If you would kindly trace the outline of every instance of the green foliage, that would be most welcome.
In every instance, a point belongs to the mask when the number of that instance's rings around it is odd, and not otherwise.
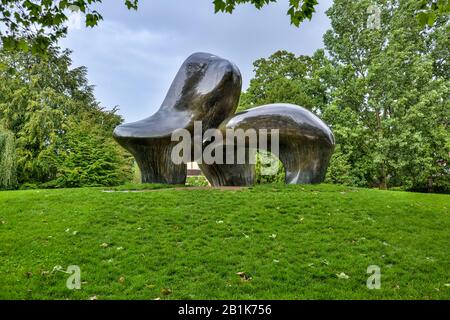
[[[380,1],[382,30],[367,28],[367,8],[374,3],[368,0],[354,1],[336,0],[328,12],[332,28],[324,36],[326,52],[320,50],[311,57],[297,56],[282,50],[267,58],[255,61],[255,78],[251,80],[249,89],[242,95],[240,110],[256,105],[277,102],[290,102],[306,107],[317,114],[332,127],[338,146],[331,162],[327,178],[329,182],[342,183],[356,186],[401,187],[412,190],[447,191],[450,179],[448,161],[450,134],[448,126],[450,122],[450,85],[448,55],[450,24],[442,16],[425,33],[415,20],[416,2],[412,0],[398,0]]]
[[[267,59],[262,58],[254,62],[255,72],[255,76],[250,82],[248,90],[242,94],[238,111],[242,111],[257,105],[279,102],[298,104],[313,111],[319,111],[327,102],[326,88],[317,76],[319,68],[323,66],[325,57],[323,51],[318,51],[313,57],[303,56],[296,56],[292,53],[285,51],[278,51],[273,54]]]
[[[0,189],[11,189],[15,188],[17,183],[16,170],[16,162],[15,145],[14,136],[11,132],[4,130],[0,125]]]
[[[450,0],[420,0],[417,4],[416,16],[420,26],[423,27],[427,26],[432,28],[439,17],[446,18],[450,13]]]
[[[119,147],[103,129],[85,119],[81,124],[73,122],[69,124],[68,133],[61,139],[65,147],[64,151],[60,153],[57,159],[58,165],[56,181],[55,185],[59,187],[103,186],[111,186],[118,185],[131,180],[131,162],[127,165],[124,158],[121,157]]]
[[[103,184],[98,182],[99,177],[105,178],[105,183],[116,184],[122,182],[123,172],[129,171],[130,163],[124,169],[122,160],[128,157],[118,146],[114,148],[111,133],[114,127],[123,120],[114,111],[106,111],[99,107],[94,97],[92,87],[87,83],[85,67],[70,69],[70,52],[52,48],[46,57],[19,52],[0,51],[0,62],[4,67],[0,69],[0,118],[5,128],[14,134],[16,143],[17,175],[19,184],[27,183],[55,187],[57,178],[61,185]],[[90,180],[81,175],[94,169],[85,167],[77,178],[77,160],[68,156],[73,148],[80,152],[84,143],[92,154],[82,153],[87,165],[91,164],[104,173],[95,172],[96,177]],[[93,157],[107,161],[105,165],[92,164]],[[109,169],[111,176],[104,174]],[[64,156],[68,162],[61,162]]]
[[[434,59],[443,53],[436,50],[448,45],[449,40],[438,35],[449,29],[444,20],[439,22],[428,32],[424,33],[414,20],[416,1],[392,1],[380,6],[382,10],[382,30],[364,28],[367,18],[365,12],[371,1],[352,2],[337,0],[328,12],[333,28],[324,35],[324,42],[335,66],[330,86],[334,89],[331,95],[331,108],[324,111],[324,119],[332,125],[342,152],[348,155],[353,167],[365,175],[356,175],[360,180],[365,179],[369,185],[376,185],[382,188],[394,186],[403,186],[410,189],[429,181],[431,192],[434,180],[443,176],[449,177],[445,164],[448,158],[448,150],[450,111],[449,98],[450,92],[449,79],[436,68]],[[448,60],[440,62],[448,67]],[[344,118],[339,115],[343,111]]]
[[[51,1],[47,0],[1,0],[0,5],[0,28],[0,35],[4,48],[43,55],[47,54],[47,49],[56,44],[58,40],[67,34],[67,28],[66,24],[70,11],[75,9],[84,15],[86,27],[95,27],[104,18],[96,9],[102,2],[102,0],[78,0],[74,1],[62,0]],[[422,28],[426,25],[431,27],[438,19],[447,17],[450,12],[450,0],[422,0],[415,3],[415,17]],[[306,19],[311,20],[319,0],[289,0],[289,6],[287,13],[292,24],[298,27]],[[277,2],[277,0],[212,0],[215,12],[223,12],[232,13],[237,5],[249,3],[259,9],[271,3]],[[138,10],[138,0],[124,0],[125,6],[129,9]]]
[[[2,259],[0,265],[0,299],[32,299],[87,300],[95,296],[99,300],[126,299],[404,299],[449,299],[449,195],[427,194],[373,190],[331,185],[267,185],[228,190],[224,189],[201,190],[197,188],[171,189],[166,185],[144,185],[150,192],[103,192],[105,188],[15,191],[0,192],[0,238]],[[81,290],[68,290],[66,285],[68,274],[50,271],[59,264],[64,270],[73,263],[81,267]],[[368,266],[374,264],[382,268],[381,290],[369,290],[366,285]],[[236,272],[244,272],[253,278],[248,281],[242,281]],[[162,288],[171,288],[171,295],[161,295]],[[344,272],[349,279],[340,279],[337,275]]]
[[[66,23],[68,19],[68,14],[75,8],[84,15],[86,27],[93,27],[97,25],[99,21],[103,19],[102,15],[92,7],[103,2],[100,0],[74,0],[76,1],[62,0],[53,1],[45,0],[2,0],[0,3],[0,22],[7,28],[0,28],[0,35],[5,49],[18,49],[25,52],[31,51],[33,53],[46,54],[49,46],[56,43],[58,39],[66,35],[67,31]],[[137,9],[137,4],[138,0],[124,0],[125,4],[128,9]]]
[[[289,8],[287,13],[290,17],[292,24],[298,27],[305,19],[311,20],[313,14],[318,3],[318,0],[289,0]],[[266,5],[278,1],[276,0],[213,0],[215,8],[215,12],[223,12],[232,13],[237,5],[248,3],[252,4],[258,9],[260,9]]]

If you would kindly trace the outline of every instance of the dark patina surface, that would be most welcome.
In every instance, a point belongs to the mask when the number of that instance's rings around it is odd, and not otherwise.
[[[226,136],[226,129],[254,129],[258,134],[260,130],[266,130],[270,133],[271,129],[279,129],[279,158],[283,164],[286,172],[286,184],[302,184],[319,183],[324,180],[328,164],[334,149],[335,142],[333,134],[329,127],[319,118],[308,110],[297,105],[285,104],[271,104],[250,109],[232,116],[224,120],[219,127],[223,135]],[[201,164],[200,167],[207,178],[213,186],[238,186],[253,185],[255,178],[255,166],[246,162],[246,164]],[[268,151],[272,150],[270,137],[267,146]],[[250,154],[248,149],[245,154]]]
[[[143,120],[118,126],[114,131],[113,135],[116,141],[134,156],[141,171],[142,182],[153,183],[184,184],[186,179],[186,164],[174,164],[171,160],[171,150],[178,142],[171,142],[171,134],[178,129],[186,129],[193,133],[194,121],[202,121],[203,132],[210,128],[215,128],[228,116],[234,113],[238,104],[242,83],[240,71],[233,63],[214,55],[206,53],[195,53],[184,62],[177,74],[159,110],[153,115]]]

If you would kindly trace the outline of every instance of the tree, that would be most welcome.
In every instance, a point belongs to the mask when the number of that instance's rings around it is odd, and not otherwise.
[[[12,189],[16,187],[17,181],[16,174],[15,147],[14,136],[11,132],[7,131],[0,126],[0,189]]]
[[[95,8],[103,1],[100,0],[0,0],[0,21],[4,24],[5,30],[0,29],[0,35],[5,49],[18,49],[35,53],[44,54],[49,46],[56,44],[57,40],[66,35],[67,31],[66,23],[68,19],[68,13],[72,10],[78,10],[84,14],[86,27],[95,27],[103,17]],[[447,16],[450,12],[450,0],[421,0],[416,3],[416,16],[422,27],[426,25],[432,26],[438,16]],[[311,20],[319,0],[289,0],[289,7],[287,13],[292,24],[298,27],[305,19]],[[249,3],[258,9],[279,0],[212,0],[216,12],[223,12],[232,13],[237,5]],[[123,0],[127,8],[136,10],[138,6],[138,0]]]
[[[123,121],[116,113],[116,109],[109,111],[103,110],[95,99],[92,86],[88,84],[86,77],[86,67],[71,69],[70,51],[61,51],[57,48],[50,48],[46,56],[34,55],[22,52],[0,51],[0,62],[3,67],[0,70],[0,125],[14,134],[15,140],[17,167],[17,177],[20,184],[28,183],[39,184],[55,181],[61,174],[61,157],[69,152],[74,145],[67,136],[74,137],[72,131],[80,131],[75,125],[99,129],[88,131],[98,136],[101,132],[104,137],[96,139],[97,149],[102,150],[107,141],[112,142],[111,133],[114,127]],[[123,159],[124,155],[117,149],[117,156],[110,159]],[[122,167],[122,162],[118,160],[118,167]]]
[[[115,141],[111,139],[110,132],[105,130],[97,124],[91,123],[90,119],[84,119],[80,123],[80,119],[73,118],[68,121],[68,127],[67,134],[62,137],[62,142],[65,147],[57,157],[58,167],[56,179],[51,183],[58,187],[110,186],[118,185],[124,182],[131,180],[131,156],[127,157],[123,156],[124,153]]]
[[[56,43],[57,40],[66,35],[67,31],[66,23],[68,19],[68,13],[74,10],[79,11],[84,14],[86,27],[93,27],[97,25],[99,21],[103,19],[100,13],[93,8],[94,5],[102,2],[102,0],[37,0],[0,0],[0,20],[6,28],[6,31],[0,31],[1,36],[4,48],[9,49],[19,49],[23,51],[31,50],[34,53],[44,54],[49,46]],[[123,0],[128,9],[137,9],[138,0]]]
[[[292,24],[298,27],[305,19],[311,20],[313,14],[318,3],[318,0],[289,0],[289,8],[287,13],[290,17],[291,23]],[[223,12],[232,13],[237,5],[248,3],[252,4],[258,9],[260,9],[266,5],[278,1],[276,0],[214,0],[215,12]]]
[[[238,111],[244,110],[253,106],[277,102],[291,103],[300,105],[313,111],[320,112],[323,107],[327,102],[326,87],[323,86],[318,77],[316,77],[318,70],[323,64],[324,52],[320,50],[313,57],[303,56],[296,56],[292,53],[285,51],[278,51],[273,54],[267,59],[263,58],[254,62],[255,77],[250,82],[249,88],[242,95]]]
[[[421,27],[427,26],[432,28],[436,21],[439,17],[449,16],[448,15],[450,12],[450,0],[419,0],[418,3],[416,14],[418,20]]]
[[[342,131],[337,127],[335,131],[343,153],[350,154],[347,148],[355,149],[354,141],[349,145],[345,133],[347,127],[360,132],[360,145],[357,149],[364,150],[364,162],[357,159],[363,155],[358,153],[356,158],[350,158],[351,163],[363,165],[364,179],[383,188],[400,185],[409,188],[418,188],[425,183],[432,188],[436,180],[446,176],[446,170],[442,163],[449,156],[445,145],[449,138],[448,128],[449,118],[449,80],[439,74],[433,59],[439,48],[448,44],[448,38],[437,37],[446,27],[441,18],[434,27],[424,33],[415,21],[416,2],[404,0],[383,1],[378,4],[382,9],[382,30],[366,28],[366,9],[372,1],[351,2],[336,0],[328,12],[331,19],[332,29],[328,31],[324,37],[325,45],[331,57],[340,81],[334,84],[336,88],[332,95],[332,107],[324,114],[324,118],[339,123],[337,112],[348,112],[347,119],[353,119],[353,123],[346,123]]]
[[[336,0],[328,12],[332,28],[324,36],[326,54],[320,50],[312,57],[298,57],[286,52],[278,52],[267,59],[260,59],[255,64],[255,76],[241,102],[242,108],[263,103],[291,102],[304,106],[318,114],[332,127],[338,145],[329,167],[328,181],[359,186],[398,187],[415,190],[450,190],[450,177],[447,164],[448,160],[450,135],[448,127],[450,120],[450,85],[448,60],[449,30],[448,18],[439,16],[433,26],[425,31],[415,20],[417,4],[414,0],[391,0],[378,2],[381,12],[381,30],[367,28],[368,7],[374,3],[368,0],[354,1]]]

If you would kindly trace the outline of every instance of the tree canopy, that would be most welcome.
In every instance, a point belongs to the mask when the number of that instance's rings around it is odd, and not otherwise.
[[[15,159],[17,167],[17,179],[20,184],[39,184],[49,183],[60,186],[65,186],[107,184],[117,184],[127,175],[127,157],[119,146],[114,143],[111,136],[112,129],[123,120],[115,114],[116,108],[109,112],[100,107],[93,94],[93,90],[86,78],[86,67],[71,68],[70,51],[51,48],[45,57],[22,52],[0,51],[0,127],[14,137]],[[82,175],[90,171],[91,180],[86,180]],[[69,172],[79,172],[76,179]]]
[[[103,0],[0,0],[0,28],[0,36],[5,49],[19,49],[23,51],[30,51],[34,53],[45,54],[48,47],[56,43],[59,38],[66,36],[68,15],[75,8],[84,15],[86,27],[95,27],[103,17],[97,9]],[[438,17],[448,15],[450,11],[450,0],[421,0],[415,2],[414,9],[416,18],[422,27],[426,25],[433,26]],[[290,0],[287,11],[291,24],[298,26],[306,19],[311,20],[319,0]],[[237,5],[249,4],[259,9],[279,0],[211,0],[216,13],[220,12],[233,13]],[[122,0],[127,9],[138,10],[138,0]]]
[[[336,136],[337,147],[331,163],[328,178],[330,182],[343,183],[360,186],[399,187],[416,190],[450,190],[450,175],[448,164],[450,145],[450,85],[448,57],[450,26],[446,16],[438,17],[433,27],[425,31],[415,21],[416,0],[390,0],[381,5],[382,23],[380,30],[367,28],[367,8],[373,3],[368,0],[353,2],[342,0],[335,0],[333,6],[327,11],[332,27],[324,36],[326,51],[319,50],[311,57],[299,56],[282,50],[265,59],[255,61],[255,77],[251,80],[249,89],[242,96],[240,110],[245,109],[254,105],[276,102],[292,102],[310,109],[320,115],[332,128]]]

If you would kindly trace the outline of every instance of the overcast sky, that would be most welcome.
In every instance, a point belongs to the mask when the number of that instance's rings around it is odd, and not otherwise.
[[[253,74],[253,61],[262,57],[267,57],[275,51],[283,49],[299,54],[311,54],[316,50],[323,47],[322,36],[329,27],[329,21],[325,14],[325,10],[331,6],[332,0],[321,0],[316,12],[311,22],[306,22],[298,28],[290,25],[289,18],[286,14],[289,0],[280,0],[278,4],[272,4],[259,11],[249,5],[239,5],[232,15],[220,13],[215,15],[212,0],[140,0],[138,11],[128,11],[123,4],[124,0],[116,1],[107,0],[101,5],[100,10],[104,18],[98,27],[91,29],[71,29],[67,38],[61,41],[61,45],[74,50],[72,55],[74,66],[87,66],[89,82],[95,86],[95,95],[103,106],[109,109],[114,106],[119,106],[119,112],[127,122],[139,120],[152,114],[158,109],[180,65],[193,52],[207,52],[215,54],[234,62],[241,70],[245,90]]]

